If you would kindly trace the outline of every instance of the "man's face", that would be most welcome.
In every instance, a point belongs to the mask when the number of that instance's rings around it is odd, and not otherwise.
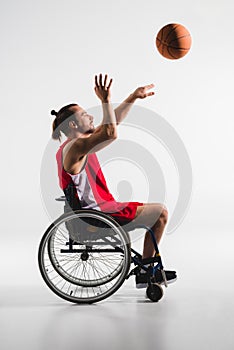
[[[74,112],[76,121],[80,132],[86,134],[93,133],[95,129],[93,122],[93,116],[89,115],[82,107],[78,106],[74,106],[71,108]]]

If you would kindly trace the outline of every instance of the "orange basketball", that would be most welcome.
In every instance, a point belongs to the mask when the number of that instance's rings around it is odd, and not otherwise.
[[[191,37],[189,32],[184,26],[180,24],[173,23],[167,25],[160,29],[156,37],[156,46],[161,55],[169,59],[178,59],[186,55],[190,49],[191,45]]]

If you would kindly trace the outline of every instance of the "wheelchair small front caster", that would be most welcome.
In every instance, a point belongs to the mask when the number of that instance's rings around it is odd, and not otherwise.
[[[154,302],[158,302],[162,297],[163,295],[163,291],[162,287],[159,284],[153,283],[147,287],[146,294],[149,299]]]

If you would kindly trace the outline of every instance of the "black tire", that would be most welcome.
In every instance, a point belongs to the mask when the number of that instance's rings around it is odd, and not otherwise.
[[[98,211],[90,210],[78,210],[74,213],[68,213],[62,215],[49,226],[42,238],[40,243],[38,255],[39,268],[43,278],[50,289],[59,296],[68,301],[76,303],[93,303],[105,299],[115,292],[122,285],[129,270],[131,261],[130,244],[129,236],[117,222],[110,216]],[[105,222],[111,229],[112,234],[108,232],[108,238],[104,237],[105,245],[109,246],[112,254],[118,255],[117,264],[119,268],[112,267],[112,275],[110,274],[101,278],[91,279],[91,284],[89,278],[89,273],[86,272],[87,281],[85,281],[84,276],[82,278],[72,279],[71,274],[66,272],[65,263],[62,269],[59,263],[57,264],[54,253],[51,249],[55,243],[54,238],[56,235],[56,231],[61,223],[65,223],[75,218],[88,218],[88,217]],[[68,232],[64,230],[63,232],[59,231],[59,235],[64,236],[64,241],[69,240]],[[98,248],[94,248],[96,254],[98,254]],[[105,252],[101,260],[105,261]],[[113,246],[116,251],[113,252]],[[95,246],[95,242],[91,242]],[[121,254],[121,260],[119,257]]]
[[[147,288],[146,292],[147,296],[150,300],[154,302],[158,302],[162,297],[163,295],[163,291],[162,287],[158,284],[154,283],[151,283]]]

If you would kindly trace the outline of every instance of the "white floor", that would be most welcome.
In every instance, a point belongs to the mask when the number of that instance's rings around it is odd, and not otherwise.
[[[185,349],[214,350],[219,349],[232,350],[234,345],[233,330],[234,325],[233,302],[233,294],[228,289],[224,292],[219,291],[207,291],[200,289],[184,288],[177,282],[166,290],[163,299],[157,303],[153,303],[146,299],[143,290],[136,290],[132,287],[126,285],[112,297],[94,305],[75,305],[62,301],[54,295],[45,287],[11,288],[3,289],[1,299],[5,301],[1,308],[0,321],[1,337],[1,350],[23,349],[27,350],[52,349],[141,349],[180,350]]]
[[[176,283],[172,284],[167,288],[161,301],[157,303],[153,303],[145,299],[144,290],[135,290],[133,276],[128,280],[118,292],[108,299],[93,305],[74,305],[62,300],[50,291],[39,274],[36,262],[36,253],[35,242],[31,243],[34,250],[27,248],[23,252],[31,252],[28,256],[21,254],[21,258],[14,255],[14,268],[10,266],[2,270],[9,277],[0,288],[0,350],[36,350],[53,349],[60,350],[81,349],[86,350],[124,349],[193,350],[234,350],[234,285],[232,273],[233,261],[233,238],[231,233],[224,235],[220,238],[219,233],[212,233],[188,234],[184,233],[166,236],[161,245],[161,251],[167,268],[175,268],[178,272],[179,277]],[[5,248],[7,258],[10,253]],[[2,255],[3,263],[7,259]],[[0,281],[4,281],[3,274]]]

